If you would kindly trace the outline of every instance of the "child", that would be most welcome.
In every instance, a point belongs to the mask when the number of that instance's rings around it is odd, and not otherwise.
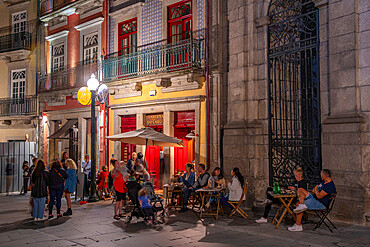
[[[154,214],[154,212],[152,206],[150,205],[150,201],[148,197],[148,193],[149,194],[146,188],[141,188],[138,194],[139,197],[138,197],[140,204],[142,210],[145,216],[145,218],[148,226],[149,225],[153,223],[155,219]],[[148,219],[151,218],[152,220]]]

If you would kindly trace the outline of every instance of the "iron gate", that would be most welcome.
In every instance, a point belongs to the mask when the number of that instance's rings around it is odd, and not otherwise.
[[[304,175],[311,185],[320,180],[321,160],[320,120],[319,81],[319,42],[318,11],[312,2],[307,0],[274,0],[270,3],[269,10],[270,23],[268,27],[268,54],[269,68],[268,72],[269,88],[269,143],[270,185],[274,179],[285,185],[291,183],[294,178],[294,171],[298,166],[303,169]]]

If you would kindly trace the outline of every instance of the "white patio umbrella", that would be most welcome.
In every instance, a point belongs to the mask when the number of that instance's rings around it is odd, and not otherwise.
[[[175,138],[156,131],[149,127],[136,130],[118,134],[106,137],[106,139],[113,141],[118,141],[127,143],[131,144],[142,145],[147,145],[169,147],[185,147],[181,139]]]

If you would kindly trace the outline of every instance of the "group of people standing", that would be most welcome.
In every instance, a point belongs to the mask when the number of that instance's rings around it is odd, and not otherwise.
[[[55,203],[56,205],[57,217],[67,216],[72,215],[71,202],[71,194],[75,192],[77,181],[77,167],[74,161],[68,157],[68,153],[64,152],[61,160],[55,160],[47,169],[46,163],[42,160],[40,160],[36,157],[32,159],[32,166],[28,169],[31,179],[31,198],[30,203],[33,207],[32,214],[34,221],[39,221],[44,219],[45,205],[48,205],[48,209],[49,213],[47,218],[49,219],[53,218],[53,208]],[[61,200],[64,192],[67,203],[67,210],[61,215]]]

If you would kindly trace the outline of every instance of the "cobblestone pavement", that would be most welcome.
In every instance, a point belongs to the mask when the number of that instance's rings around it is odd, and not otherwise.
[[[170,210],[166,223],[154,228],[141,223],[131,224],[126,225],[123,220],[117,221],[113,219],[113,206],[110,201],[103,201],[96,203],[81,205],[73,205],[73,216],[33,223],[28,212],[28,196],[19,196],[0,196],[0,246],[101,246],[105,247],[116,246],[236,246],[339,246],[369,246],[370,228],[340,223],[336,223],[338,229],[332,233],[327,229],[323,227],[313,232],[313,224],[305,224],[303,232],[292,233],[287,231],[288,224],[281,224],[277,230],[270,224],[257,224],[253,221],[260,216],[258,213],[248,212],[249,216],[247,220],[237,217],[230,219],[223,215],[217,222],[212,216],[200,221],[198,217],[192,210],[181,214]],[[62,208],[66,208],[66,202],[62,200]]]

